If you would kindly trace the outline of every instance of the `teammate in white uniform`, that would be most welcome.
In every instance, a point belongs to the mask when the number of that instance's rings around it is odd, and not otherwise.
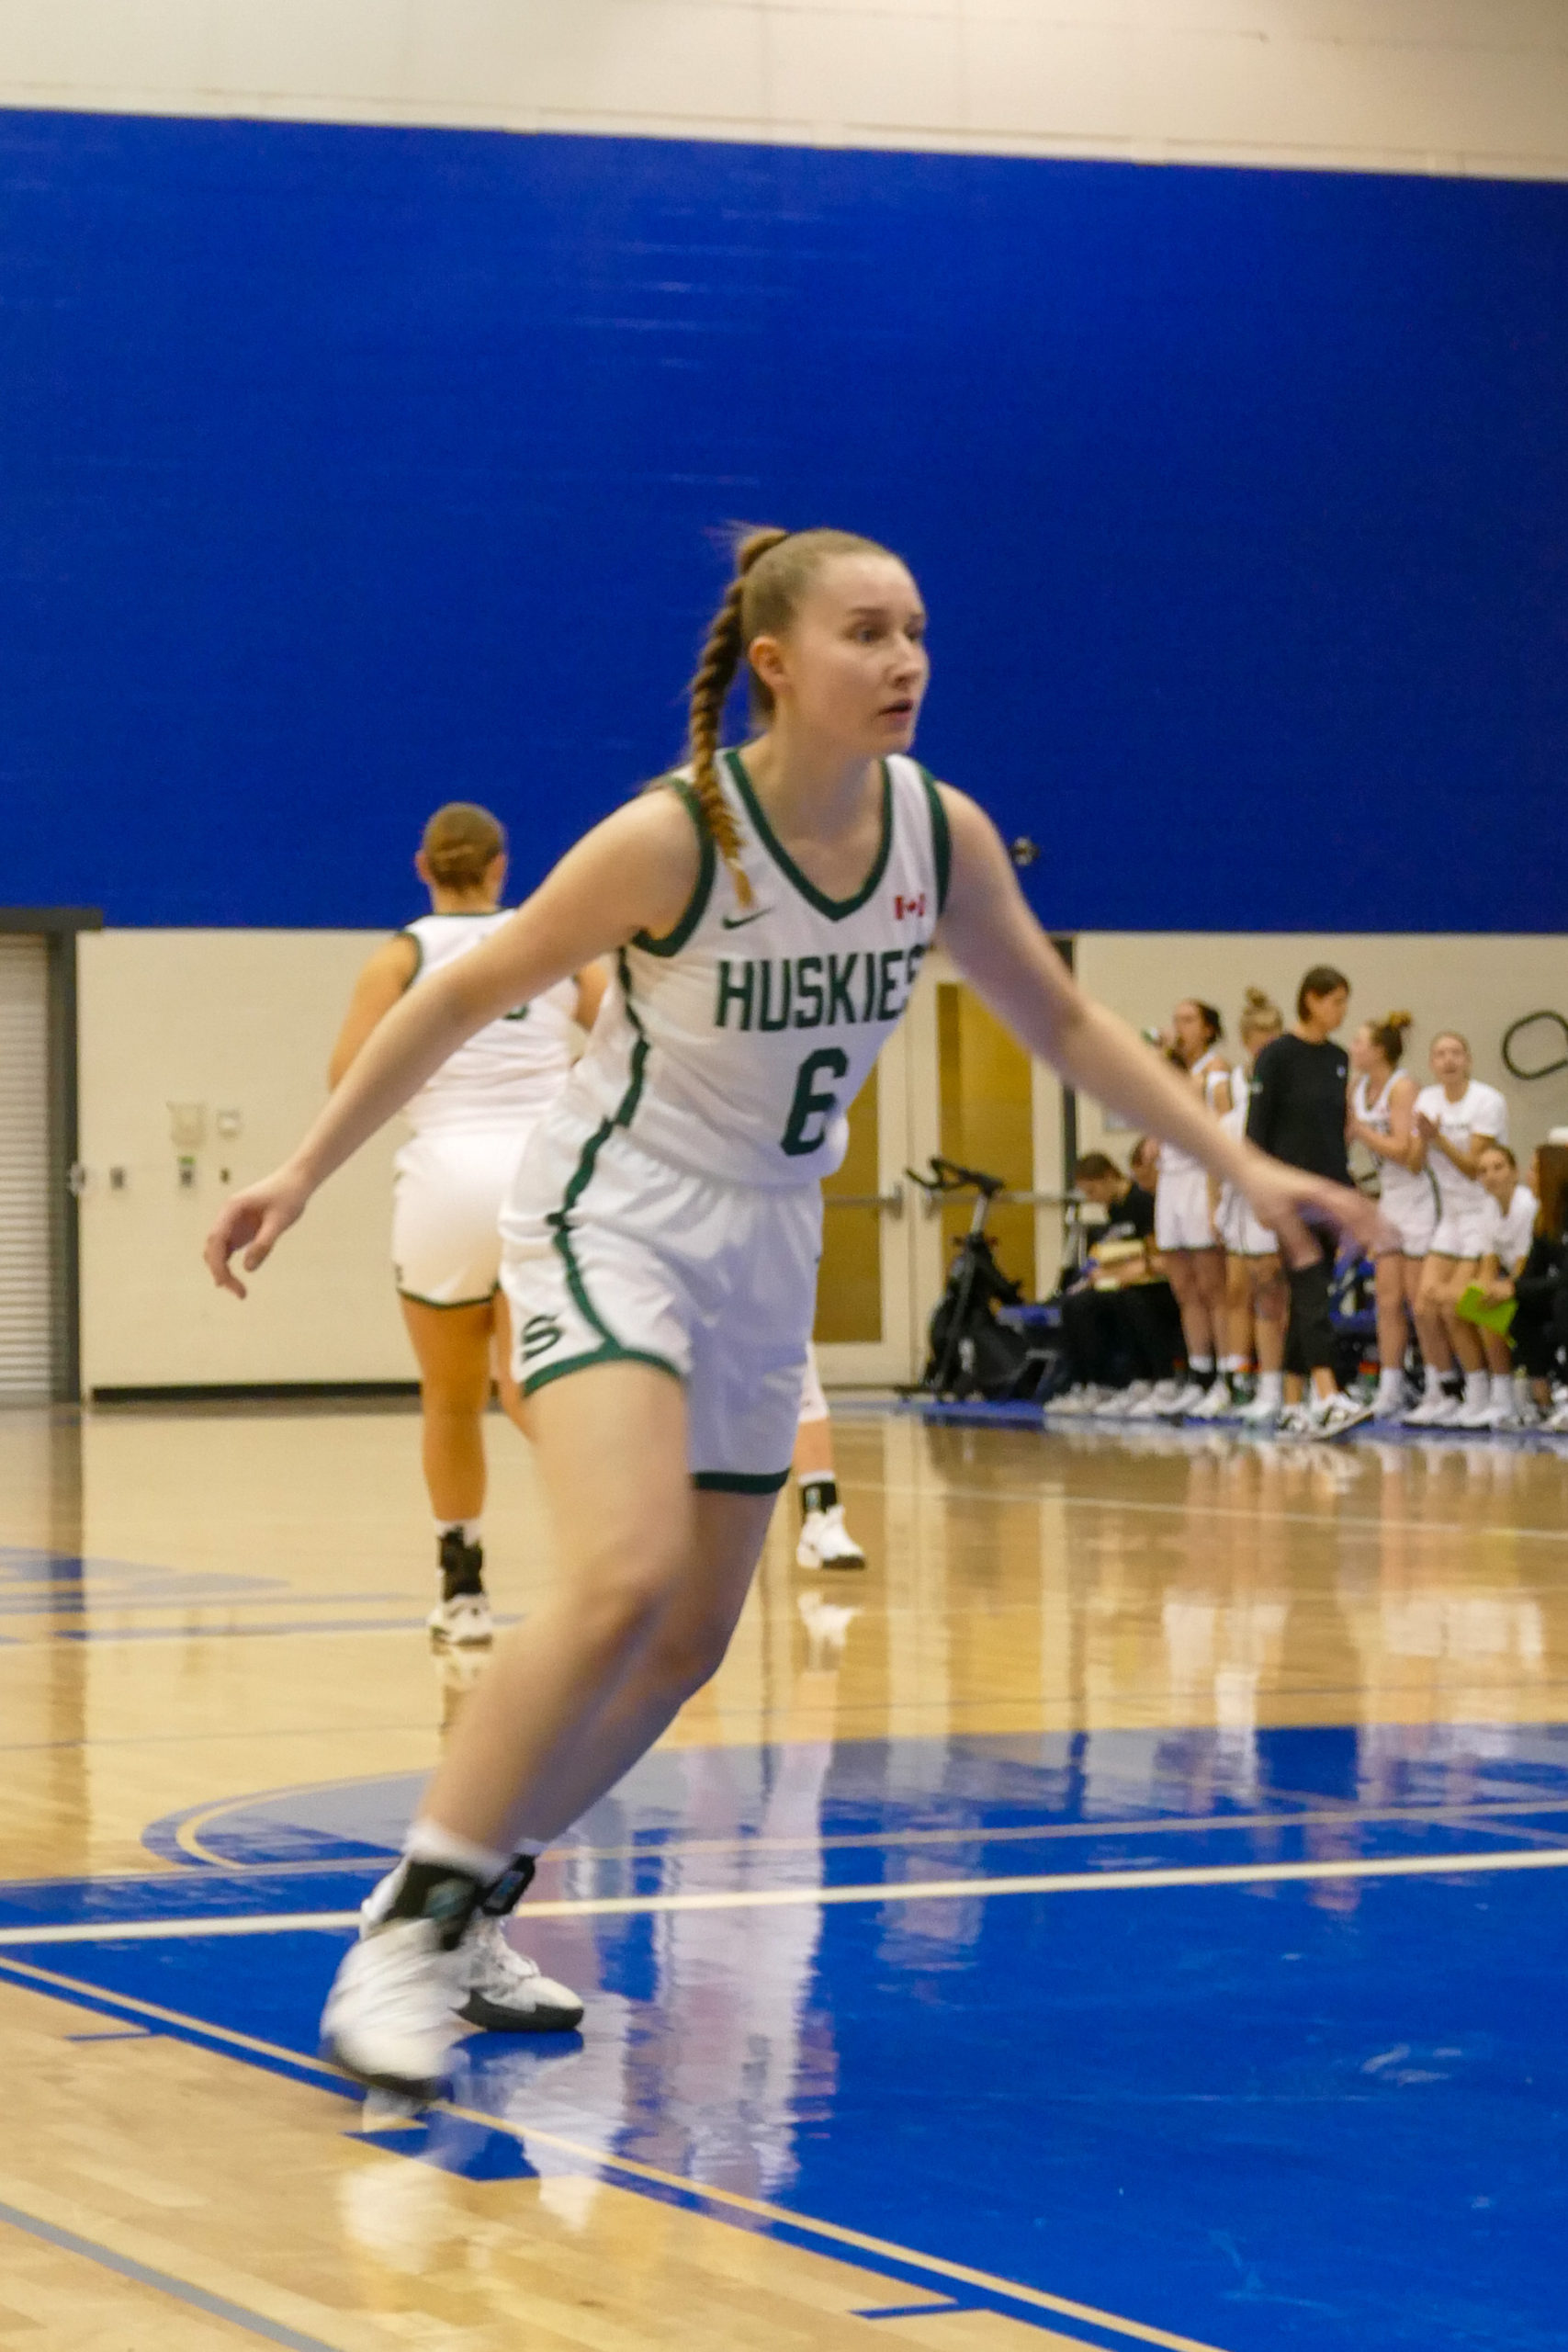
[[[1516,1297],[1515,1283],[1529,1256],[1540,1211],[1538,1194],[1519,1179],[1516,1156],[1506,1144],[1495,1143],[1479,1152],[1479,1175],[1486,1196],[1482,1215],[1477,1283],[1489,1304],[1501,1305]],[[1512,1430],[1540,1419],[1540,1402],[1515,1393],[1515,1351],[1509,1337],[1478,1325],[1490,1382],[1490,1396],[1484,1409],[1466,1407],[1456,1426]],[[1542,1383],[1549,1402],[1551,1384]]]
[[[421,1374],[423,1470],[435,1523],[440,1590],[428,1622],[435,1638],[463,1645],[489,1643],[493,1627],[482,1580],[481,1520],[486,1483],[482,1424],[494,1368],[506,1408],[517,1418],[505,1301],[499,1294],[500,1211],[533,1123],[565,1082],[580,1030],[591,1027],[606,983],[603,967],[594,965],[484,1026],[428,1079],[405,1106],[412,1134],[397,1157],[392,1229],[395,1280]],[[435,812],[426,827],[414,867],[430,892],[432,910],[376,950],[361,972],[330,1065],[332,1085],[341,1080],[378,1023],[412,988],[422,987],[510,920],[499,904],[507,865],[504,831],[489,810],[455,802]]]
[[[227,1203],[207,1244],[214,1280],[241,1292],[230,1256],[254,1271],[322,1182],[476,1029],[609,952],[617,973],[587,1052],[534,1132],[504,1216],[504,1268],[537,1461],[554,1510],[562,1576],[558,1593],[502,1643],[463,1711],[368,1930],[345,1956],[322,2020],[328,2045],[351,2076],[421,2099],[443,2082],[468,1951],[527,1883],[534,1856],[625,1773],[723,1658],[788,1467],[814,1303],[823,1173],[838,1166],[847,1140],[846,1106],[896,1023],[935,935],[1024,1046],[1242,1185],[1263,1221],[1304,1257],[1303,1209],[1370,1234],[1373,1213],[1354,1193],[1239,1145],[1127,1027],[1082,995],[1028,909],[998,835],[973,802],[931,780],[907,756],[928,676],[922,602],[906,566],[881,547],[845,533],[754,533],[713,625],[692,692],[690,772],[622,808],[581,842],[504,929],[394,1010],[285,1166]],[[724,702],[740,669],[749,669],[760,728],[743,754],[717,754]]]
[[[1245,1196],[1233,1183],[1222,1187],[1214,1224],[1226,1252],[1226,1320],[1229,1351],[1221,1367],[1232,1385],[1233,1404],[1247,1364],[1257,1362],[1257,1391],[1238,1414],[1241,1420],[1252,1428],[1272,1427],[1282,1408],[1288,1294],[1281,1276],[1278,1238],[1261,1225]],[[1248,988],[1237,1027],[1242,1056],[1231,1077],[1232,1104],[1221,1122],[1237,1139],[1245,1136],[1253,1063],[1264,1046],[1283,1033],[1283,1014],[1263,990]]]
[[[1438,1189],[1438,1214],[1418,1290],[1416,1317],[1426,1365],[1426,1394],[1404,1419],[1412,1426],[1449,1426],[1465,1410],[1479,1410],[1488,1403],[1490,1389],[1479,1332],[1454,1311],[1458,1298],[1473,1279],[1479,1260],[1485,1194],[1479,1175],[1480,1155],[1489,1143],[1508,1141],[1506,1103],[1497,1089],[1473,1080],[1469,1044],[1451,1030],[1433,1038],[1429,1057],[1434,1080],[1416,1097],[1416,1131]],[[1465,1377],[1462,1399],[1450,1394],[1445,1386],[1457,1363]]]
[[[1382,1021],[1364,1023],[1352,1038],[1348,1057],[1356,1076],[1351,1089],[1348,1137],[1373,1156],[1380,1179],[1380,1209],[1391,1236],[1375,1258],[1375,1287],[1380,1372],[1374,1411],[1378,1419],[1398,1419],[1409,1403],[1404,1370],[1411,1327],[1416,1323],[1421,1272],[1437,1225],[1437,1199],[1423,1145],[1414,1127],[1417,1091],[1414,1080],[1398,1069],[1412,1016],[1406,1012],[1390,1012]]]
[[[846,1528],[843,1505],[839,1498],[829,1414],[814,1346],[807,1345],[800,1413],[791,1466],[800,1489],[803,1518],[796,1551],[796,1564],[804,1568],[857,1569],[865,1566],[865,1555]]]
[[[1209,1170],[1196,1154],[1168,1142],[1162,1144],[1156,1199],[1156,1239],[1180,1315],[1188,1363],[1188,1379],[1168,1396],[1160,1388],[1131,1412],[1129,1419],[1214,1418],[1230,1406],[1229,1389],[1218,1371],[1225,1287],[1224,1256],[1214,1229]],[[1183,1000],[1174,1010],[1168,1055],[1212,1115],[1221,1118],[1232,1108],[1229,1063],[1217,1046],[1224,1029],[1218,1011],[1195,1000]]]

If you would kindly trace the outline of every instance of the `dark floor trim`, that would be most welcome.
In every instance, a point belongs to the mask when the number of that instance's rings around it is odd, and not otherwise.
[[[114,1405],[275,1402],[298,1403],[417,1398],[421,1391],[417,1381],[404,1381],[270,1383],[192,1385],[114,1385],[93,1387],[89,1399],[95,1406]]]

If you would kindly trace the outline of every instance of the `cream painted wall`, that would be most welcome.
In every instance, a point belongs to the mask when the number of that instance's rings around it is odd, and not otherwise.
[[[239,1184],[277,1164],[324,1098],[326,1060],[354,977],[378,933],[111,930],[80,941],[80,1151],[89,1177],[82,1205],[84,1387],[407,1379],[414,1373],[392,1285],[388,1245],[392,1134],[382,1135],[328,1184],[241,1303],[215,1290],[199,1261],[200,1245],[223,1192],[222,1169]],[[181,1190],[170,1126],[170,1102],[205,1104],[209,1140],[197,1151],[194,1189]],[[238,1110],[243,1131],[231,1144],[212,1133],[217,1111]],[[124,1190],[110,1189],[109,1170],[125,1169]]]
[[[84,1380],[88,1387],[404,1379],[413,1373],[390,1282],[388,1239],[392,1133],[378,1138],[328,1185],[240,1304],[211,1288],[197,1254],[229,1170],[237,1183],[277,1162],[322,1099],[325,1059],[354,976],[377,934],[342,933],[110,931],[81,940],[81,1150],[90,1176],[83,1204]],[[1506,1076],[1497,1049],[1504,1026],[1521,1012],[1554,1004],[1568,1013],[1568,949],[1556,938],[1085,933],[1077,958],[1085,986],[1138,1026],[1166,1020],[1177,997],[1192,992],[1219,1003],[1231,1031],[1247,984],[1264,986],[1289,1010],[1301,972],[1314,960],[1337,962],[1355,981],[1352,1019],[1402,1003],[1418,1015],[1410,1065],[1420,1074],[1432,1031],[1452,1023],[1472,1035],[1478,1072],[1506,1093],[1516,1145],[1527,1149],[1568,1116],[1568,1073],[1529,1086]],[[192,1191],[181,1190],[168,1119],[170,1102],[205,1103],[209,1125]],[[1060,1160],[1055,1084],[1037,1088],[1037,1182],[1053,1190]],[[1124,1154],[1128,1135],[1106,1130],[1099,1105],[1079,1102],[1080,1145]],[[931,1108],[937,1096],[933,1033],[908,1085]],[[1059,1228],[1055,1212],[1041,1212],[1040,1274],[1047,1285]],[[244,1128],[231,1146],[211,1133],[218,1110],[238,1109]],[[915,1102],[918,1157],[935,1145]],[[110,1190],[108,1170],[125,1167],[125,1189]],[[915,1300],[919,1328],[932,1302]]]
[[[1499,1046],[1506,1027],[1522,1013],[1552,1006],[1568,1014],[1568,941],[1552,936],[1090,933],[1079,938],[1077,968],[1086,989],[1139,1026],[1166,1023],[1179,998],[1193,995],[1215,1004],[1224,1014],[1228,1043],[1235,1046],[1236,1016],[1248,984],[1264,988],[1291,1018],[1302,973],[1314,962],[1333,963],[1353,981],[1348,1039],[1358,1020],[1395,1008],[1409,1010],[1417,1021],[1407,1046],[1406,1067],[1425,1083],[1427,1046],[1437,1030],[1451,1026],[1471,1038],[1477,1076],[1501,1089],[1509,1105],[1512,1142],[1522,1159],[1553,1125],[1568,1124],[1568,1072],[1529,1084],[1508,1076]],[[1081,1147],[1105,1147],[1122,1158],[1129,1136],[1119,1129],[1108,1135],[1099,1105],[1080,1104]]]
[[[0,102],[10,107],[471,126],[1181,161],[1555,177],[1568,174],[1568,10],[1562,0],[0,0]]]

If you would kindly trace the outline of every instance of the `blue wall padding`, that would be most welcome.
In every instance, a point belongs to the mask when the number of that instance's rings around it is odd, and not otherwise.
[[[491,801],[513,825],[524,880],[677,750],[682,684],[723,574],[711,536],[728,518],[843,521],[907,550],[931,601],[936,671],[922,752],[1046,852],[1029,879],[1041,915],[1069,927],[1558,929],[1568,885],[1568,187],[579,138],[10,113],[0,118],[0,902],[96,902],[118,924],[379,925],[414,910],[407,862],[426,810],[456,794]]]

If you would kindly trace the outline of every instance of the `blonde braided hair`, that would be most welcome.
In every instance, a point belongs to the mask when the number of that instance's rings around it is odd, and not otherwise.
[[[730,874],[739,905],[750,908],[755,895],[743,864],[739,829],[719,781],[718,767],[725,705],[748,650],[760,635],[784,634],[812,579],[827,560],[839,555],[887,555],[890,551],[863,536],[829,528],[815,528],[795,534],[772,526],[748,531],[737,540],[734,574],[711,624],[689,691],[689,745],[693,789],[704,825]],[[749,681],[754,717],[767,722],[774,707],[771,692],[753,671]]]

